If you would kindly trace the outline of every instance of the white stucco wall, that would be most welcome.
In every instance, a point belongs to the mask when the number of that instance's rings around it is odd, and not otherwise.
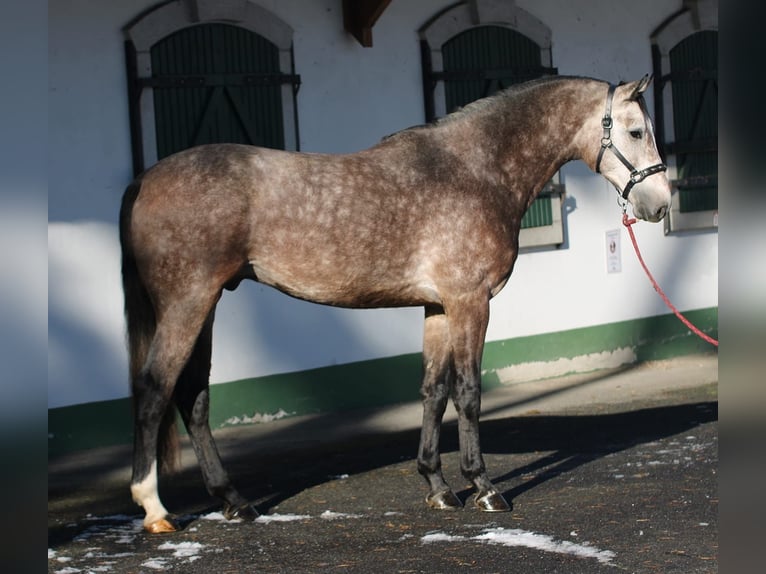
[[[116,220],[122,191],[131,178],[131,157],[122,27],[155,2],[60,0],[49,5],[49,408],[128,396]],[[343,30],[340,0],[257,0],[295,29],[295,64],[302,81],[298,99],[301,150],[345,153],[373,145],[384,135],[424,120],[418,28],[450,0],[393,1],[373,30],[374,48],[363,49]],[[622,238],[623,273],[606,274],[604,232],[620,227],[620,213],[612,187],[580,163],[567,165],[563,171],[571,213],[567,216],[568,240],[566,249],[521,255],[507,288],[493,301],[488,339],[497,340],[666,313],[666,309],[636,263],[627,235]],[[212,378],[213,383],[418,351],[422,332],[422,312],[418,309],[354,311],[328,308],[297,301],[250,282],[224,296],[217,311]],[[652,0],[641,3],[607,0],[564,3],[554,0],[518,0],[516,4],[544,22],[553,32],[553,64],[563,74],[595,76],[614,81],[636,79],[651,70],[649,33],[678,7],[675,2]],[[664,236],[661,225],[643,224],[635,228],[646,260],[679,309],[717,306],[717,232]]]

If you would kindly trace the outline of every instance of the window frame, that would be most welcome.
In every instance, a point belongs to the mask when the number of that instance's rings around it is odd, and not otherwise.
[[[296,94],[299,81],[294,73],[293,42],[294,29],[270,12],[247,0],[234,0],[230,2],[218,2],[214,0],[181,0],[164,4],[140,16],[124,28],[126,55],[128,70],[128,90],[133,158],[133,171],[137,175],[158,161],[156,134],[151,49],[157,42],[182,29],[200,24],[219,23],[237,26],[258,34],[278,48],[280,73],[289,80],[281,85],[284,143],[286,150],[299,150]]]
[[[664,222],[664,231],[666,235],[677,232],[714,230],[718,229],[718,209],[686,212],[681,211],[680,190],[673,183],[678,180],[677,154],[669,153],[669,143],[675,141],[675,131],[672,93],[671,86],[673,73],[670,56],[671,51],[682,41],[698,32],[707,31],[718,32],[718,0],[690,0],[681,10],[670,17],[651,35],[651,43],[654,79],[655,132],[659,151],[668,167],[667,175],[672,187],[672,206]]]

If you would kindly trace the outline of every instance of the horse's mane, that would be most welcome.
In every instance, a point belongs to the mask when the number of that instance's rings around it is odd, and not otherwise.
[[[542,86],[555,84],[566,81],[590,81],[603,82],[590,77],[580,76],[546,76],[510,86],[490,96],[476,100],[430,123],[411,126],[382,137],[382,141],[404,134],[450,124],[476,114],[484,110],[492,108],[498,105],[505,105]]]
[[[442,125],[454,122],[497,105],[509,103],[509,100],[515,100],[529,92],[542,86],[560,83],[566,81],[599,81],[592,78],[580,76],[546,76],[518,84],[515,84],[496,93],[491,96],[476,100],[450,113],[434,122],[435,125]]]

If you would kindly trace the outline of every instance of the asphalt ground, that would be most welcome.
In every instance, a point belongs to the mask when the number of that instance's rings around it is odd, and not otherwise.
[[[426,485],[415,468],[420,412],[417,403],[346,413],[298,417],[216,431],[216,436],[226,468],[241,492],[252,500],[263,516],[253,523],[224,521],[219,504],[208,496],[188,444],[184,447],[181,472],[161,480],[160,491],[165,505],[176,514],[183,530],[169,535],[148,535],[141,530],[142,511],[129,499],[130,448],[116,447],[90,450],[49,461],[48,537],[48,573],[98,572],[135,573],[348,572],[379,573],[450,572],[596,573],[621,571],[641,573],[718,572],[718,447],[717,356],[703,355],[508,386],[487,392],[483,398],[482,444],[490,476],[514,507],[511,513],[483,513],[471,507],[471,490],[460,474],[454,413],[448,412],[442,442],[444,473],[466,506],[462,511],[440,512],[425,507]]]

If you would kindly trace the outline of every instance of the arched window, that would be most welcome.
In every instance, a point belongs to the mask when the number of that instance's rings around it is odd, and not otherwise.
[[[712,228],[716,228],[718,208],[717,121],[718,86],[717,75],[718,61],[717,2],[713,0],[698,0],[685,3],[683,9],[661,25],[652,36],[652,48],[655,79],[655,112],[658,144],[669,168],[668,172],[673,186],[673,206],[665,225],[666,232]]]
[[[293,71],[292,29],[273,15],[248,1],[217,3],[213,0],[183,0],[162,5],[139,18],[125,29],[129,81],[134,172],[138,173],[167,155],[198,144],[231,142],[285,149],[297,149],[298,143],[295,95],[301,79]]]
[[[557,73],[551,62],[551,32],[544,24],[511,2],[505,3],[473,0],[455,5],[436,15],[420,31],[426,117],[427,121],[432,121],[477,99],[488,96],[513,84]],[[520,247],[558,246],[563,243],[562,203],[563,187],[557,173],[529,209],[522,220],[520,238]]]

